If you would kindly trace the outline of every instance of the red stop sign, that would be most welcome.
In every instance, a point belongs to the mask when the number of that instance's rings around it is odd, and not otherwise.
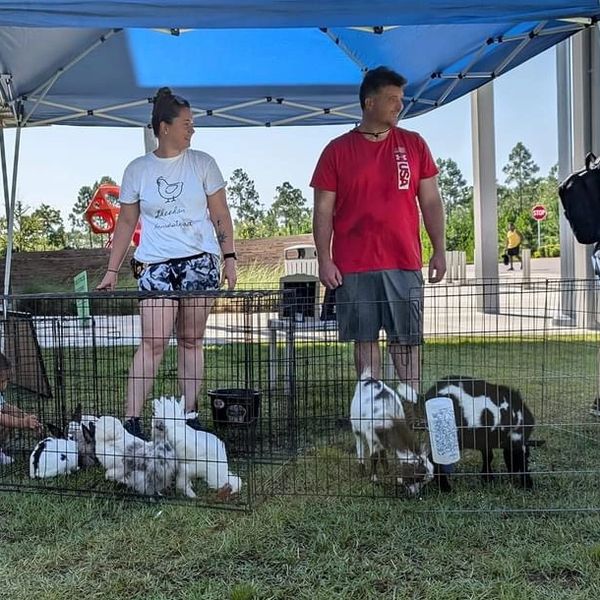
[[[536,205],[532,208],[532,216],[534,220],[539,221],[545,220],[547,216],[547,211],[545,206],[540,204]]]

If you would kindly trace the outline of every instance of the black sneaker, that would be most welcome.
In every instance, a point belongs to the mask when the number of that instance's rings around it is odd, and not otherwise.
[[[203,428],[199,420],[196,412],[190,412],[186,414],[186,424],[193,429],[197,431],[203,431]]]
[[[141,421],[139,417],[131,417],[133,418],[126,419],[124,423],[124,428],[127,432],[136,437],[145,441],[149,441],[149,437],[142,431]]]

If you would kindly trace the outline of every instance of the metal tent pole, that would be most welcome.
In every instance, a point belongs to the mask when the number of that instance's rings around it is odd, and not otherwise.
[[[3,187],[5,206],[5,214],[8,222],[8,217],[10,209],[9,195],[8,186],[8,179],[6,157],[5,139],[4,134],[4,128],[2,124],[0,127],[0,156],[2,172]]]
[[[3,123],[0,126],[0,156],[2,172],[3,187],[5,206],[5,211],[7,226],[9,218],[10,209],[7,166],[4,129]],[[3,299],[1,307],[3,319],[6,319],[8,315],[8,308],[6,299]],[[5,342],[4,332],[0,331],[0,351],[4,352]]]
[[[157,147],[157,140],[154,134],[152,129],[148,127],[144,127],[143,131],[144,133],[144,144],[145,152],[148,153],[154,151]]]
[[[20,153],[21,126],[17,126],[16,132],[13,162],[12,183],[9,212],[7,216],[7,247],[5,263],[4,284],[4,294],[5,298],[9,295],[10,284],[12,260],[14,221],[14,213],[16,201],[16,194],[18,170],[19,153]],[[6,299],[5,302],[5,312],[11,307],[6,305]]]

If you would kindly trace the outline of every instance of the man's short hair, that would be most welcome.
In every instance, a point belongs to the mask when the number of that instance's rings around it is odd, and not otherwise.
[[[377,93],[382,87],[389,86],[394,86],[402,88],[407,84],[406,78],[400,74],[384,66],[380,66],[376,68],[368,70],[365,75],[359,90],[359,97],[362,110],[365,108],[365,102],[366,98]]]

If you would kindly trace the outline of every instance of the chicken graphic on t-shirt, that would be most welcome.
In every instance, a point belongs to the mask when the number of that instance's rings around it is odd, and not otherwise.
[[[183,182],[169,183],[165,178],[161,176],[156,181],[158,187],[158,191],[161,197],[163,197],[167,202],[171,202],[175,200],[182,192],[183,186]]]

